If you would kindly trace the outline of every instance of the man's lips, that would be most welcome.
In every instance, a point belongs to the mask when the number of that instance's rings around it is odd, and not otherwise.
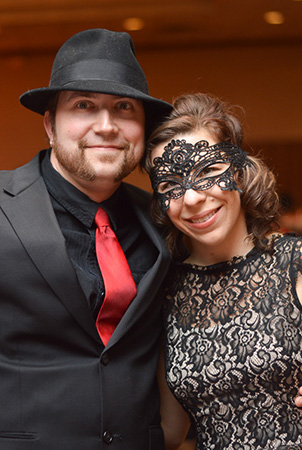
[[[126,146],[121,145],[107,144],[106,145],[102,144],[97,144],[93,145],[85,145],[84,149],[85,148],[92,149],[109,150],[113,149],[114,150],[124,150]]]

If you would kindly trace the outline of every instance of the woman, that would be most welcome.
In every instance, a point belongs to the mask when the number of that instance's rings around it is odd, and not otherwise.
[[[297,237],[275,233],[278,214],[278,197],[275,190],[275,177],[260,159],[246,154],[241,148],[242,128],[239,120],[227,104],[210,95],[192,94],[179,97],[167,121],[154,132],[149,141],[144,166],[150,175],[154,191],[153,214],[156,221],[163,226],[168,225],[167,245],[177,259],[180,238],[184,237],[189,250],[189,256],[182,262],[176,262],[165,284],[165,340],[164,345],[166,376],[169,387],[188,415],[196,433],[198,449],[246,449],[302,449],[302,415],[295,405],[294,398],[302,381],[302,299],[301,264],[302,240]],[[182,411],[172,416],[180,435],[186,428]],[[169,420],[169,401],[163,401],[163,424]]]

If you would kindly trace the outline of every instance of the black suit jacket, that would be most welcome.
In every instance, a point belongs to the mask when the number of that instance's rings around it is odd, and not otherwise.
[[[168,269],[169,257],[163,241],[148,217],[149,195],[135,186],[125,185],[139,220],[158,252],[157,260],[144,277],[138,287],[137,295],[129,307],[104,350],[100,340],[88,305],[67,252],[64,239],[56,219],[40,170],[41,151],[31,162],[13,171],[0,171],[0,450],[98,450],[102,449],[123,450],[160,450],[164,448],[159,412],[159,398],[155,375],[161,326],[161,306],[157,291]]]

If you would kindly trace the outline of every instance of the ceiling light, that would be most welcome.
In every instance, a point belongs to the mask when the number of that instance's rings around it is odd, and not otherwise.
[[[130,18],[128,18],[124,20],[123,25],[124,29],[125,29],[128,31],[136,31],[140,30],[144,28],[144,22],[142,19],[134,17]]]
[[[283,24],[284,22],[284,16],[281,12],[277,11],[269,11],[265,13],[264,14],[264,19],[267,23],[275,25]]]

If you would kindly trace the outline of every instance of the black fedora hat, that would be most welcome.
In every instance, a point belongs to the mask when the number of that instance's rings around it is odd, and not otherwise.
[[[95,92],[134,98],[143,101],[146,117],[146,134],[150,133],[156,125],[162,121],[173,107],[168,103],[150,96],[145,75],[136,58],[133,42],[129,34],[122,32],[116,32],[104,29],[90,29],[77,33],[65,42],[59,50],[54,61],[49,86],[47,87],[30,90],[20,96],[20,103],[27,108],[43,115],[47,109],[49,102],[57,92],[65,90]]]

